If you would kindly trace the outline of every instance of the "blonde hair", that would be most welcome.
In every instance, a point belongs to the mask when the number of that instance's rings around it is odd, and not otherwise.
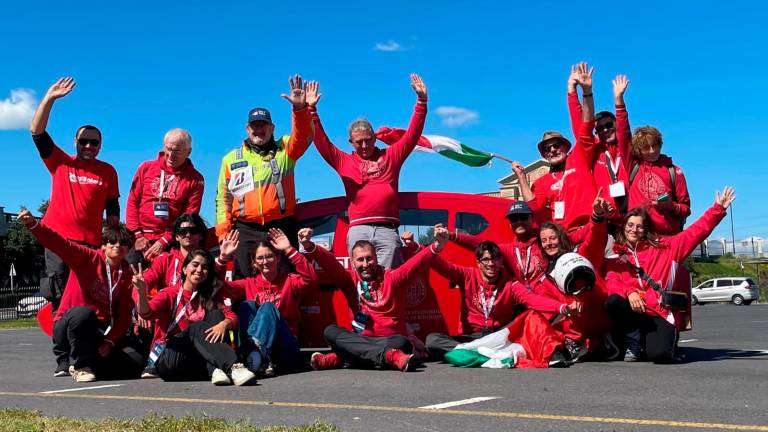
[[[641,150],[651,147],[657,146],[661,149],[663,142],[662,135],[660,131],[654,127],[649,125],[635,128],[632,138],[632,153],[636,158],[641,158]]]

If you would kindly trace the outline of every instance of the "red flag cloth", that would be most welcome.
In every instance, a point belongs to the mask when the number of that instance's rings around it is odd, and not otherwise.
[[[377,139],[388,145],[392,145],[402,138],[405,134],[406,130],[400,128],[380,127],[378,131],[377,130],[375,134]],[[418,141],[417,145],[423,147],[430,149],[432,149],[432,146],[428,139],[423,136],[421,136]]]
[[[564,337],[552,327],[543,315],[536,311],[528,310],[517,317],[507,328],[509,332],[508,338],[511,342],[520,344],[524,347],[527,358],[519,358],[515,367],[520,368],[547,368],[551,357],[556,350],[564,346]]]

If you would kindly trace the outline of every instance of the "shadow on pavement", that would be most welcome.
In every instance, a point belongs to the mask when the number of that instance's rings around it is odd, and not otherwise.
[[[755,359],[768,360],[768,352],[759,350],[721,349],[712,349],[693,347],[685,347],[682,350],[686,357],[685,363],[705,361],[717,361],[735,359]]]

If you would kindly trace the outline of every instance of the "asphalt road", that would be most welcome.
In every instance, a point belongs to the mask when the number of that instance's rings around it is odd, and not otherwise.
[[[402,431],[502,430],[509,431],[642,431],[731,430],[768,431],[768,306],[755,304],[751,306],[711,305],[694,307],[694,331],[683,333],[682,343],[689,360],[687,364],[667,365],[616,362],[579,364],[567,369],[527,370],[458,369],[444,364],[431,363],[417,372],[339,370],[293,374],[260,381],[253,387],[214,387],[209,382],[165,383],[159,380],[116,381],[76,384],[69,378],[52,378],[54,364],[48,337],[34,329],[0,331],[0,406],[40,409],[44,414],[94,418],[110,417],[131,418],[154,413],[176,415],[204,415],[247,420],[255,424],[305,424],[320,419],[334,423],[346,431]],[[496,398],[442,409],[419,408],[430,405],[483,397]],[[41,392],[73,389],[78,391],[47,393]],[[113,387],[85,388],[108,385]]]

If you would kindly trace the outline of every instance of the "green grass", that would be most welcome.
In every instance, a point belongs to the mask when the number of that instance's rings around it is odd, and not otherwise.
[[[22,319],[8,320],[0,320],[0,330],[4,329],[25,328],[32,328],[37,326],[37,322],[35,318],[20,318]]]
[[[179,418],[153,415],[139,420],[119,420],[115,419],[97,420],[83,420],[64,417],[49,417],[43,416],[37,411],[22,409],[1,409],[0,414],[0,431],[17,432],[91,432],[95,431],[104,432],[211,432],[215,431],[234,432],[336,432],[341,430],[332,424],[316,421],[312,425],[290,426],[270,426],[263,428],[256,427],[241,421],[235,422],[217,418],[206,418],[186,416]]]

